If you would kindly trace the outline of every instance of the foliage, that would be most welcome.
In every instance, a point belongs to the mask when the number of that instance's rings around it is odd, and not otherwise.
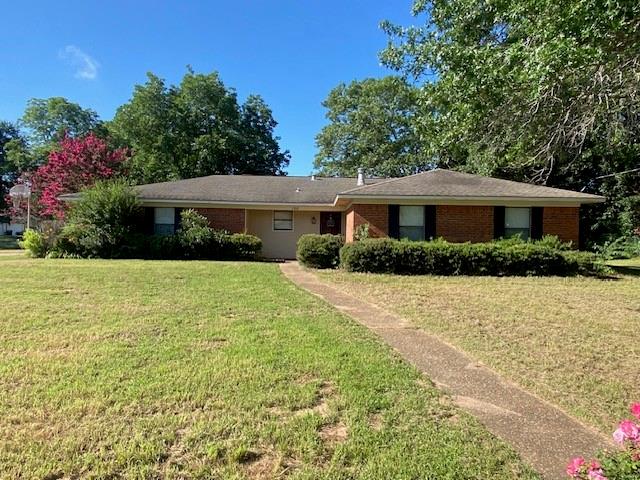
[[[565,470],[570,478],[581,480],[632,480],[640,478],[640,424],[632,420],[622,420],[613,435],[613,439],[622,448],[617,452],[603,452],[601,460],[592,460],[587,463],[583,457],[573,458]],[[631,412],[636,419],[640,421],[640,403],[636,403],[631,406]]]
[[[399,77],[388,76],[380,79],[371,78],[360,81],[353,81],[349,86],[342,83],[333,89],[323,104],[327,111],[326,116],[330,123],[316,136],[317,153],[315,159],[315,167],[324,175],[355,176],[359,167],[363,167],[370,175],[385,176],[401,176],[415,173],[428,168],[431,163],[418,136],[416,127],[419,115],[418,90]]]
[[[53,97],[45,99],[32,98],[28,102],[21,123],[28,129],[30,142],[35,145],[42,146],[55,144],[67,137],[78,137],[86,135],[100,128],[101,123],[96,112],[90,109],[86,109],[62,97]]]
[[[126,158],[126,151],[122,149],[111,150],[105,141],[91,133],[84,137],[76,138],[64,136],[60,142],[58,148],[50,153],[48,163],[38,168],[32,177],[33,185],[32,189],[37,197],[36,209],[40,215],[60,218],[64,217],[67,204],[59,199],[60,194],[78,192],[93,185],[96,181],[110,178],[116,174]]]
[[[336,235],[326,234],[322,235],[316,234],[305,234],[298,239],[296,256],[298,261],[304,265],[313,268],[318,268],[322,269],[329,268],[335,268],[339,265],[340,257],[340,248],[345,244],[342,235]]]
[[[356,241],[363,240],[369,238],[369,233],[370,225],[369,223],[365,223],[357,226],[354,232],[354,240]]]
[[[634,236],[640,237],[640,195],[629,197],[624,201],[624,208],[620,220],[623,234],[627,236]]]
[[[4,121],[0,121],[0,220],[1,222],[3,212],[8,208],[9,204],[6,197],[11,186],[14,183],[20,172],[20,166],[15,163],[16,156],[10,154],[26,142],[19,129],[18,126],[12,123]]]
[[[115,117],[108,127],[116,142],[132,148],[134,154],[128,163],[130,179],[139,183],[145,183],[217,174],[281,174],[289,161],[288,152],[279,151],[278,138],[274,134],[276,123],[269,108],[259,96],[250,95],[242,106],[238,102],[236,93],[222,83],[217,73],[197,74],[189,70],[178,86],[167,86],[163,80],[149,72],[146,84],[136,86],[131,100],[117,110]]]
[[[68,254],[78,255],[83,257],[116,258],[129,256],[128,247],[130,236],[138,230],[142,213],[138,200],[134,192],[124,180],[119,179],[111,181],[99,181],[92,187],[82,192],[80,199],[74,204],[69,213],[69,219],[56,243],[56,249]]]
[[[423,24],[405,28],[386,22],[382,25],[390,37],[389,47],[382,53],[382,62],[422,84],[419,101],[424,114],[417,121],[421,139],[439,166],[466,170],[499,177],[603,194],[609,199],[606,205],[585,209],[584,218],[593,229],[587,234],[591,240],[622,233],[619,218],[622,199],[639,192],[640,172],[611,175],[635,169],[640,151],[640,98],[637,87],[640,76],[640,56],[636,41],[640,32],[640,5],[636,2],[601,2],[594,0],[551,1],[519,0],[504,2],[457,0],[415,0],[413,8],[414,16],[425,19]]]
[[[20,247],[26,250],[28,255],[35,258],[44,258],[49,250],[44,234],[33,229],[29,229],[24,232],[22,241],[19,242]]]
[[[345,245],[340,252],[341,266],[350,272],[391,273],[410,275],[483,275],[501,276],[524,275],[607,275],[609,271],[593,254],[559,249],[548,240],[537,242],[517,242],[512,239],[487,243],[450,243],[441,239],[425,242],[400,241],[392,239],[370,239]]]
[[[640,236],[634,236],[624,236],[604,243],[598,250],[601,256],[606,259],[628,259],[638,257],[640,257]]]

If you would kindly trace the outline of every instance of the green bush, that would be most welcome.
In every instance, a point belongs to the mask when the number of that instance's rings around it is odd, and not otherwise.
[[[427,242],[413,242],[388,239],[370,239],[345,245],[340,251],[341,265],[347,271],[377,273],[392,273],[410,275],[492,275],[496,276],[531,275],[602,275],[610,273],[594,254],[567,250],[564,245],[548,239],[537,242],[512,241],[512,240],[473,244],[469,243],[450,243],[440,239]]]
[[[70,210],[67,225],[63,228],[54,248],[59,255],[71,255],[83,257],[112,258],[129,258],[137,254],[132,250],[130,241],[132,236],[136,231],[140,223],[141,209],[135,194],[125,181],[121,180],[98,182],[95,186],[84,191],[79,201]]]
[[[633,235],[631,236],[623,236],[611,241],[607,242],[598,249],[603,258],[608,259],[626,259],[638,257],[640,256],[640,236]]]
[[[44,234],[33,229],[29,229],[24,232],[22,239],[19,243],[20,247],[26,250],[28,255],[35,258],[44,258],[47,254],[49,250],[49,246],[46,238]]]
[[[342,236],[327,234],[322,235],[316,234],[305,234],[300,237],[297,243],[297,247],[296,256],[299,262],[308,267],[321,269],[336,268],[340,262],[340,250],[344,243]]]
[[[262,248],[262,243],[261,239],[253,235],[236,233],[237,234],[226,234],[221,236],[220,239],[225,246],[222,250],[223,252],[223,258],[235,260],[253,260],[257,258]]]

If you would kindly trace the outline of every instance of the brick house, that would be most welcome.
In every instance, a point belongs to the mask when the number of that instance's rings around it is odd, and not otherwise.
[[[212,228],[255,234],[263,240],[263,255],[268,258],[295,258],[297,238],[306,233],[324,233],[343,234],[347,242],[352,242],[359,226],[367,224],[370,237],[389,237],[419,240],[441,237],[452,242],[483,242],[520,233],[523,238],[539,238],[549,233],[578,246],[580,229],[579,212],[581,205],[604,202],[604,198],[594,195],[438,169],[405,177],[389,179],[344,178],[239,175],[235,176],[218,175],[138,186],[136,190],[145,211],[146,232],[160,234],[170,234],[177,231],[181,209],[192,208],[206,216]]]

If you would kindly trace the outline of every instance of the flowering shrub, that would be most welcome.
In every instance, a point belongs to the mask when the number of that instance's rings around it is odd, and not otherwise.
[[[581,480],[631,480],[640,478],[640,424],[632,420],[622,420],[613,435],[613,439],[622,448],[616,452],[604,452],[602,460],[592,460],[588,462],[582,457],[573,458],[567,467],[566,472],[570,478]],[[636,403],[631,406],[631,414],[640,421],[640,403]]]

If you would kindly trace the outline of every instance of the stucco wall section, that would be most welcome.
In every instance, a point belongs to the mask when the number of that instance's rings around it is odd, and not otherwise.
[[[242,233],[245,229],[245,209],[209,208],[197,208],[196,211],[207,218],[210,227],[216,230],[226,230],[232,233]]]
[[[557,235],[559,239],[566,242],[571,241],[574,247],[578,249],[579,241],[579,207],[544,207],[543,214],[543,235]]]
[[[438,205],[436,208],[436,237],[441,237],[448,241],[455,242],[487,242],[493,239],[494,231],[493,206],[470,206],[448,205]]]
[[[320,234],[320,212],[298,211],[293,211],[293,230],[284,231],[280,230],[277,231],[273,230],[273,211],[269,210],[247,210],[247,232],[257,236],[262,239],[262,255],[267,258],[295,259],[296,255],[296,246],[298,238],[302,235],[308,233]],[[311,220],[315,217],[316,223]]]
[[[376,204],[353,204],[347,211],[345,216],[346,220],[345,238],[348,243],[354,241],[354,233],[359,226],[365,224],[369,224],[369,237],[373,238],[388,237],[388,205]]]

